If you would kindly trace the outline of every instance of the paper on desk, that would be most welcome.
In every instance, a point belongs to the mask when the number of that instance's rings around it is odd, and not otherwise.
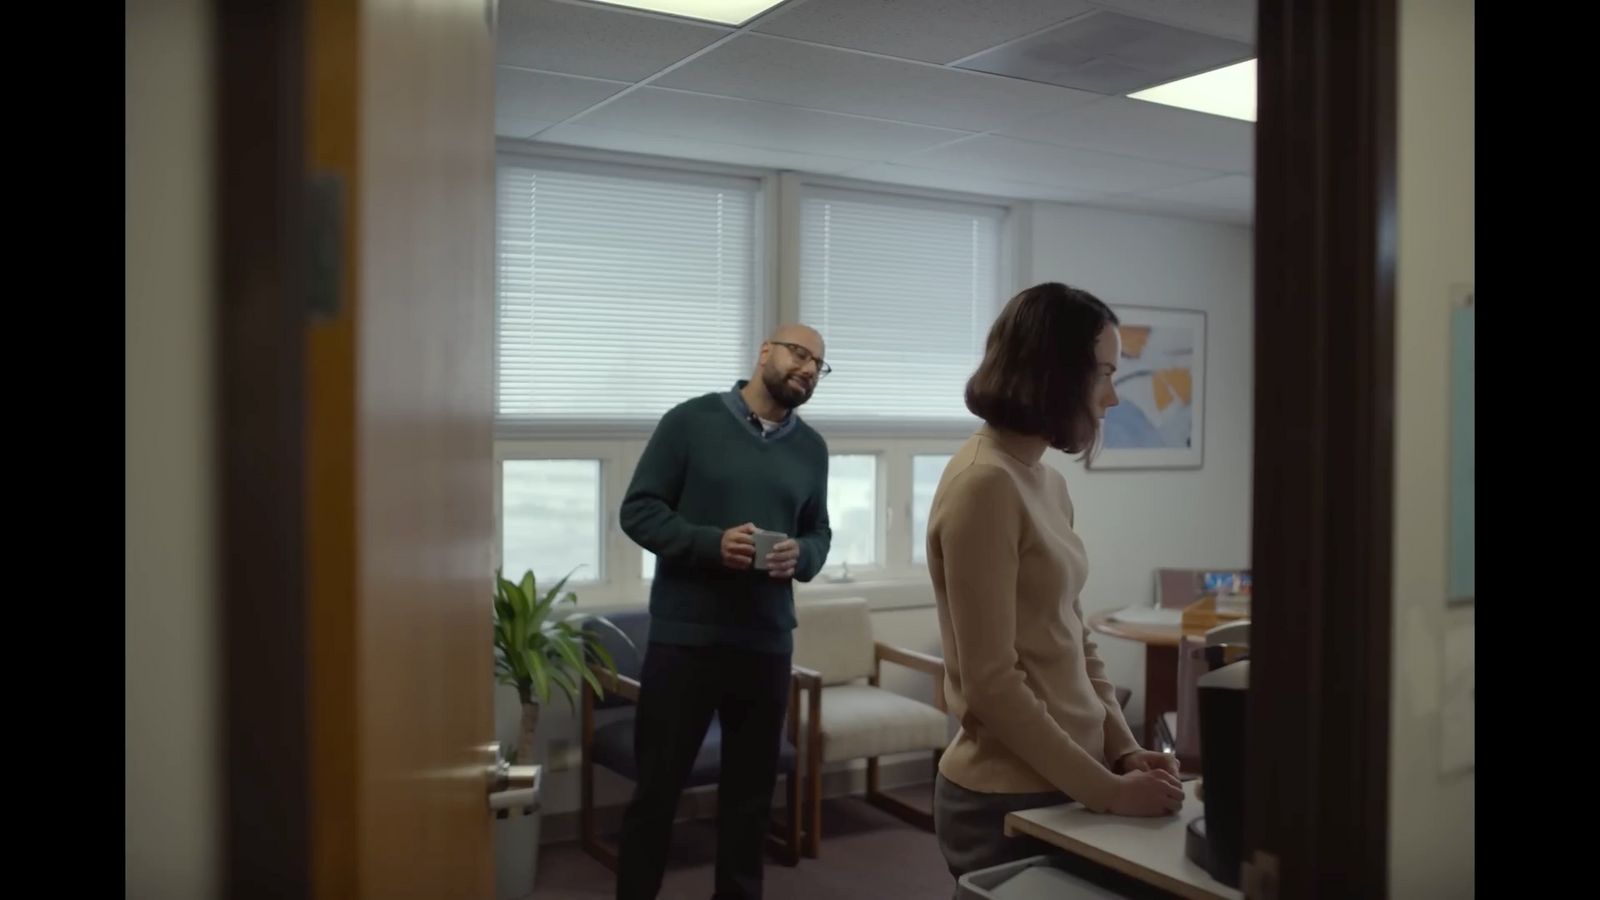
[[[1182,623],[1182,609],[1151,607],[1129,607],[1112,614],[1112,620],[1123,624],[1172,627],[1180,627]]]

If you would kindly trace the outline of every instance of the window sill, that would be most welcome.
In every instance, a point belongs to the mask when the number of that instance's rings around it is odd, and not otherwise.
[[[829,582],[823,574],[811,583],[795,583],[796,602],[801,602],[848,597],[861,597],[867,600],[870,609],[875,612],[934,607],[932,587],[925,573],[909,573],[897,576],[875,573],[847,582]],[[577,591],[579,612],[600,614],[645,609],[648,605],[650,582],[641,582],[631,587],[595,584],[589,592]]]
[[[931,584],[926,573],[909,573],[902,575],[892,575],[880,573],[870,573],[862,577],[844,582],[828,581],[826,573],[810,583],[796,585],[795,593],[797,602],[845,597],[861,597],[867,600],[872,611],[886,611],[904,609],[931,608],[935,603]]]

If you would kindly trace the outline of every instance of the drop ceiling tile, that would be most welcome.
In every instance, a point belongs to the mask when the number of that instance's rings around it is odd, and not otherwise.
[[[1131,194],[1121,194],[1085,201],[1083,205],[1120,211],[1249,227],[1252,221],[1251,213],[1187,203],[1178,201]]]
[[[713,142],[871,160],[912,153],[967,136],[967,132],[828,113],[767,103],[644,87],[580,117],[573,123],[610,130],[623,130]]]
[[[1143,0],[1093,0],[1097,6],[1254,45],[1256,36],[1257,14],[1257,0]]]
[[[1142,196],[1160,200],[1168,200],[1240,211],[1250,211],[1254,200],[1254,186],[1252,178],[1239,175],[1227,175],[1222,177],[1143,192]]]
[[[963,171],[1011,180],[1025,181],[1100,193],[1117,193],[1152,190],[1207,178],[1216,172],[1103,153],[994,136],[981,136],[895,160],[903,164],[949,171]]]
[[[540,133],[538,143],[557,144],[669,158],[742,166],[761,169],[798,171],[820,174],[837,174],[862,165],[862,160],[832,157],[770,148],[752,147],[687,138],[594,128],[567,123]]]
[[[662,70],[731,33],[731,29],[627,12],[623,10],[541,0],[502,0],[498,15],[496,63],[561,73],[636,82]]]
[[[721,45],[657,80],[658,86],[969,131],[988,131],[1029,117],[1070,108],[1099,99],[1094,95],[1056,87],[831,49],[748,33]]]
[[[781,11],[757,26],[756,31],[838,47],[877,53],[900,58],[945,64],[1050,26],[1092,9],[1084,0],[874,0],[810,0]]]
[[[996,177],[985,174],[936,170],[898,164],[878,163],[847,171],[843,174],[848,178],[877,183],[928,188],[1000,198],[1025,199],[1078,200],[1098,196],[1093,193]]]
[[[1244,43],[1107,11],[1095,11],[1015,42],[1002,45],[959,62],[961,68],[1108,95],[1120,95],[1212,70],[1253,57],[1253,48]]]
[[[548,74],[500,66],[496,70],[496,92],[495,97],[496,133],[503,136],[525,137],[579,113],[629,86],[628,83]]]
[[[1047,143],[1096,150],[1233,173],[1252,172],[1254,129],[1252,123],[1117,96],[1061,113],[1040,116],[1021,121],[999,132],[1003,135]]]

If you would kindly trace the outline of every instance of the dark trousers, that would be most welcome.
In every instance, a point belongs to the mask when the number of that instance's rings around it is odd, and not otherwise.
[[[640,676],[640,696],[636,711],[635,752],[640,774],[623,822],[619,847],[617,900],[649,900],[657,895],[663,878],[677,805],[714,714],[719,717],[722,734],[720,778],[718,788],[718,837],[714,898],[759,898],[762,893],[764,843],[770,827],[770,811],[788,699],[790,655],[751,651],[729,646],[693,647],[652,642],[648,645]]]

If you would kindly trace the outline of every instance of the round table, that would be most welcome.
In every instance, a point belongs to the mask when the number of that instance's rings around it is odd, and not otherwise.
[[[1092,614],[1087,621],[1090,630],[1100,634],[1141,643],[1145,648],[1145,688],[1142,745],[1150,747],[1157,733],[1157,723],[1161,714],[1177,710],[1177,651],[1182,635],[1181,628],[1135,625],[1117,622],[1111,618],[1121,609]]]

